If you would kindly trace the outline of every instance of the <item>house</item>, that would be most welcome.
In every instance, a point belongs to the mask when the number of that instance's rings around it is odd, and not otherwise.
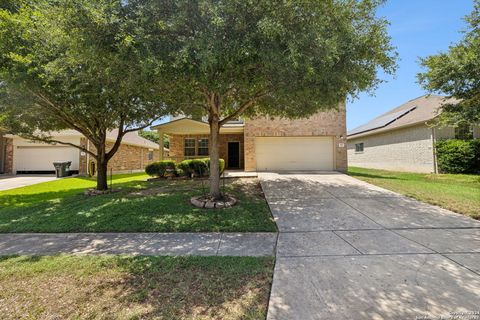
[[[93,160],[91,156],[75,147],[59,144],[54,145],[30,141],[14,135],[8,135],[0,136],[0,173],[12,174],[33,173],[54,173],[53,161],[72,161],[70,170],[83,176],[87,174],[89,165]],[[126,133],[122,141],[122,144],[117,152],[109,162],[109,166],[115,173],[143,171],[146,165],[151,162],[158,160],[159,156],[159,145],[149,140],[140,137],[137,132]],[[90,150],[94,150],[93,146],[78,132],[74,130],[65,130],[58,132],[52,133],[55,139],[64,142],[68,142],[77,145],[82,145],[86,147]],[[117,131],[114,130],[107,133],[107,148],[112,146],[117,136]]]
[[[341,104],[338,111],[320,112],[308,118],[293,120],[269,117],[262,117],[228,122],[220,128],[219,147],[220,158],[225,159],[226,169],[239,169],[247,171],[269,171],[310,170],[345,171],[347,167],[345,105]],[[161,141],[166,134],[169,140],[169,158],[179,162],[185,159],[208,157],[210,148],[209,141],[209,126],[207,122],[183,117],[151,128],[159,131]]]
[[[457,100],[436,95],[425,95],[409,101],[352,130],[348,132],[348,158],[350,166],[398,171],[428,173],[437,172],[434,143],[439,139],[457,138],[462,139],[476,138],[480,137],[480,131],[478,126],[445,127],[441,128],[432,126],[439,113],[439,109],[443,104],[455,102]]]

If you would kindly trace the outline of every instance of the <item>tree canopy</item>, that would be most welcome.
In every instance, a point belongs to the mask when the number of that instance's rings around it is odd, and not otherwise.
[[[84,135],[95,146],[96,151],[88,150],[83,145],[72,145],[94,156],[98,164],[100,188],[106,188],[106,180],[101,175],[106,174],[106,166],[119,147],[122,139],[126,133],[147,127],[154,121],[168,113],[166,107],[160,98],[158,88],[159,79],[142,46],[136,42],[135,36],[138,31],[130,16],[132,9],[127,2],[119,0],[90,1],[86,0],[40,0],[36,1],[14,1],[0,9],[0,111],[6,116],[2,122],[11,132],[30,139],[53,143],[64,143],[51,137],[49,132],[66,129],[74,129]],[[117,139],[111,148],[106,147],[106,131],[118,129]]]
[[[387,21],[376,16],[376,8],[384,2],[380,0],[291,1],[255,0],[171,0],[167,1],[141,0],[142,4],[137,18],[144,27],[144,39],[150,50],[163,60],[156,64],[164,82],[161,91],[167,94],[165,98],[169,105],[187,115],[208,115],[211,131],[210,135],[212,166],[216,166],[218,154],[217,136],[220,127],[228,121],[241,115],[252,116],[263,114],[293,118],[302,118],[323,110],[335,109],[348,97],[356,97],[361,91],[372,91],[381,82],[376,73],[381,69],[388,74],[394,73],[396,54],[386,31]],[[212,167],[211,174],[212,184],[211,193],[218,197],[218,167]]]
[[[459,99],[458,103],[452,104],[445,104],[442,108],[440,117],[438,119],[440,125],[457,125],[463,123],[477,124],[480,123],[480,0],[475,0],[473,12],[465,18],[468,25],[468,29],[464,34],[463,39],[458,43],[449,47],[448,51],[420,59],[420,63],[427,71],[418,74],[418,78],[421,85],[427,90],[431,92],[442,93],[455,98]]]

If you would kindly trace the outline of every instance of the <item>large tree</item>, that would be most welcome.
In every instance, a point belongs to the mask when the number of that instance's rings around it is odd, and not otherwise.
[[[264,114],[292,118],[306,117],[319,111],[335,109],[348,97],[354,97],[360,92],[374,89],[380,81],[377,76],[379,69],[389,74],[394,72],[396,54],[393,49],[386,31],[387,21],[376,16],[376,8],[384,2],[380,0],[330,0],[326,1],[308,0],[297,1],[251,0],[163,0],[137,0],[143,4],[138,14],[139,24],[143,25],[145,40],[163,61],[157,65],[166,86],[159,86],[160,91],[169,93],[168,104],[188,115],[202,113],[208,117],[210,133],[211,196],[217,198],[221,196],[220,192],[218,139],[220,127],[229,121],[241,115],[252,116]]]
[[[159,98],[159,91],[153,87],[158,86],[159,81],[144,49],[137,41],[139,30],[130,16],[133,9],[128,1],[116,0],[91,1],[85,0],[51,0],[19,1],[13,0],[0,8],[0,111],[6,115],[2,123],[10,132],[32,140],[73,146],[95,157],[97,164],[97,190],[107,190],[107,164],[118,149],[125,134],[150,126],[152,122],[166,114],[166,108]],[[84,135],[96,149],[91,151],[84,146],[56,140],[50,132],[64,129],[74,129]],[[118,128],[118,134],[114,143],[109,147],[106,140],[107,132]]]
[[[418,78],[422,86],[427,90],[431,92],[441,93],[458,99],[454,104],[448,103],[442,106],[442,111],[438,119],[440,125],[451,125],[455,126],[462,123],[476,124],[480,123],[480,0],[475,0],[473,12],[465,18],[468,28],[464,34],[463,39],[456,44],[449,47],[448,51],[427,57],[420,60],[421,65],[426,69],[425,72],[418,74]]]

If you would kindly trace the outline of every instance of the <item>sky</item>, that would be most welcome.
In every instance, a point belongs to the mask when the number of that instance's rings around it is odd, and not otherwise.
[[[389,0],[378,10],[377,15],[385,18],[391,23],[388,30],[399,56],[398,67],[395,77],[381,76],[387,82],[380,85],[374,92],[374,97],[367,94],[361,94],[359,98],[352,102],[347,102],[347,129],[350,130],[395,107],[426,93],[417,82],[416,73],[423,71],[419,64],[419,57],[425,57],[448,49],[449,45],[453,44],[462,38],[461,31],[466,29],[466,24],[463,18],[473,10],[473,0]]]

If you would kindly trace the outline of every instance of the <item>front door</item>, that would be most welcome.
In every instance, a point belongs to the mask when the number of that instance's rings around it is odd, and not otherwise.
[[[239,142],[228,142],[228,160],[227,167],[230,168],[240,168],[240,149]]]

